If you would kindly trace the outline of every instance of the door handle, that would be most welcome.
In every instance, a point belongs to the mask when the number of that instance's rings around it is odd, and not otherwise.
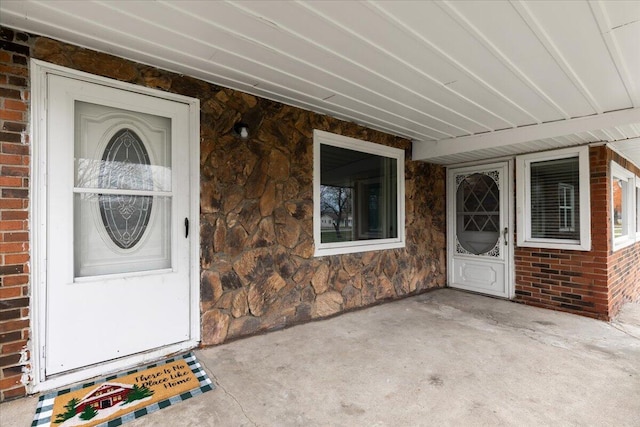
[[[508,243],[507,239],[508,235],[508,229],[506,226],[503,231],[504,244],[507,245]]]
[[[189,234],[189,219],[187,218],[186,217],[184,221],[185,229],[185,238],[187,238]]]

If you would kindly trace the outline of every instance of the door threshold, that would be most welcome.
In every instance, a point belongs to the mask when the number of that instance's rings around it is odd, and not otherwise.
[[[513,298],[505,295],[498,295],[487,293],[482,292],[477,290],[473,290],[460,287],[452,286],[448,285],[447,288],[450,289],[462,292],[491,298],[508,301],[513,301]]]
[[[187,351],[198,347],[198,341],[190,340],[160,348],[102,363],[78,369],[70,372],[53,375],[43,381],[33,383],[28,389],[28,394],[34,394],[68,386],[75,383],[86,381],[93,378],[101,377],[123,371],[138,366],[148,364],[166,357],[173,354]]]

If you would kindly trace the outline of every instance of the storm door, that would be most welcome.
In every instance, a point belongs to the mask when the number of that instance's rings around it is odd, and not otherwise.
[[[189,229],[190,218],[189,105],[57,75],[49,75],[47,83],[47,117],[48,129],[46,145],[47,184],[46,203],[47,234],[46,239],[46,314],[44,348],[44,378],[187,342],[195,337],[191,322],[192,300],[190,242],[193,233]]]
[[[510,242],[509,223],[509,193],[508,163],[500,163],[490,165],[448,169],[448,258],[449,262],[448,275],[449,286],[509,298],[511,287],[509,283],[511,260],[509,246]]]

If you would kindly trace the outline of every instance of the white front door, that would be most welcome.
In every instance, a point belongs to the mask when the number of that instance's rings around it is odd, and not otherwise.
[[[447,179],[448,233],[448,283],[452,287],[503,297],[511,297],[512,289],[510,276],[512,261],[510,246],[511,242],[509,205],[511,177],[508,162],[501,162],[488,165],[448,169]]]
[[[194,338],[192,322],[192,299],[190,241],[198,236],[197,230],[190,230],[190,112],[187,104],[63,76],[48,74],[46,86],[46,232],[46,308],[43,358],[45,378],[188,341]]]

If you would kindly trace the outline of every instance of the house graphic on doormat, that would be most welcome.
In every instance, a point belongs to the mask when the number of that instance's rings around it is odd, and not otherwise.
[[[95,410],[106,409],[126,400],[129,395],[133,390],[133,385],[111,382],[107,382],[85,395],[78,403],[76,407],[76,412],[80,413],[84,411],[86,406],[92,406]]]
[[[145,386],[140,387],[136,384],[130,384],[111,382],[107,382],[98,386],[85,395],[81,399],[73,398],[64,405],[64,412],[57,414],[53,423],[63,425],[80,425],[93,420],[112,416],[126,405],[130,404],[135,401],[145,401],[153,396],[154,391]]]

